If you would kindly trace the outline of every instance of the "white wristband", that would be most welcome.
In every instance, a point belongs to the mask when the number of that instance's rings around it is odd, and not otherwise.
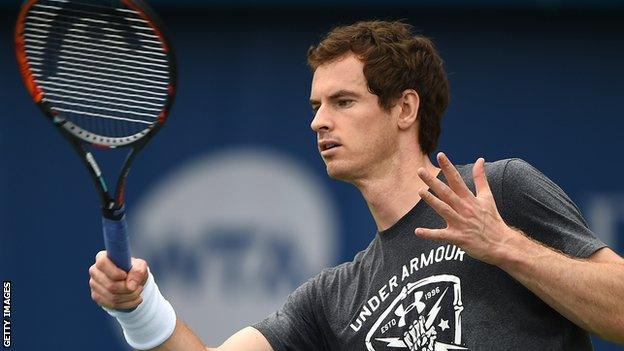
[[[166,341],[172,334],[175,328],[176,322],[176,315],[174,310],[170,303],[162,296],[155,282],[152,274],[148,271],[148,278],[141,295],[143,299],[142,303],[134,310],[130,312],[126,312],[104,308],[111,316],[115,317],[121,326],[127,343],[134,348],[140,350],[147,350],[160,345]]]

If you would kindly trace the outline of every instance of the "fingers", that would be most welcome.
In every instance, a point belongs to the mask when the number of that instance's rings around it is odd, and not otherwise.
[[[485,161],[483,158],[479,158],[475,163],[473,167],[473,176],[476,188],[477,196],[482,195],[486,195],[491,194],[491,192],[485,171]]]
[[[421,228],[417,228],[415,231],[416,235],[425,239],[432,240],[443,241],[447,241],[446,229],[435,229]]]
[[[96,258],[95,266],[109,278],[109,279],[117,281],[118,280],[124,280],[128,274],[126,272],[116,266],[108,257],[106,251],[101,251],[97,253]]]
[[[113,262],[108,258],[105,251],[100,251],[96,256],[96,262],[89,268],[91,295],[92,299],[102,306],[115,309],[128,309],[138,306],[142,300],[140,295],[147,280],[148,274],[148,267],[146,262],[141,259],[132,258],[132,269],[127,273],[115,266]]]
[[[462,218],[451,206],[435,196],[426,190],[420,190],[419,193],[420,197],[426,202],[441,216],[446,220],[447,224],[452,224],[461,222]]]
[[[443,182],[429,173],[423,168],[418,169],[418,175],[423,181],[427,185],[445,202],[450,205],[453,209],[458,210],[461,208],[461,203],[462,199],[457,195],[455,191]]]
[[[417,331],[416,325],[417,321],[413,321],[411,325],[405,333],[404,331],[404,341],[410,349],[411,350],[413,350],[416,345],[418,336],[417,334],[418,330]]]
[[[115,310],[130,310],[140,305],[143,301],[142,297],[138,297],[131,301],[119,303],[112,303],[108,300],[102,297],[97,293],[92,290],[91,297],[97,304],[103,307]]]
[[[92,280],[96,282],[107,290],[111,294],[123,294],[130,293],[133,291],[126,288],[126,280],[112,280],[101,271],[97,267],[94,263],[89,269],[89,273]]]
[[[148,272],[147,265],[146,261],[142,260],[143,259],[132,258],[132,269],[128,272],[128,276],[126,286],[128,290],[133,291],[139,286],[143,286],[147,280],[148,276]]]
[[[91,289],[91,295],[92,299],[102,306],[115,309],[129,309],[137,306],[142,302],[141,293],[144,287],[140,287],[135,291],[131,293],[115,294],[99,283],[95,279],[91,278],[89,281],[89,285]]]
[[[418,325],[418,331],[419,329],[418,335],[425,335],[425,320],[423,316],[420,316],[419,322]]]
[[[448,182],[451,189],[461,198],[474,196],[470,190],[465,183],[459,172],[446,155],[441,151],[437,156],[438,163],[444,175]]]

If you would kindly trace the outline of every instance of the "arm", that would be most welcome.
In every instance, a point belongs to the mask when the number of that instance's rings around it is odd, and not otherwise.
[[[551,249],[517,232],[508,234],[510,239],[505,249],[497,259],[497,265],[521,283],[548,304],[575,324],[604,338],[619,343],[624,343],[624,310],[622,303],[624,296],[624,260],[608,248],[601,249],[586,260],[572,258]]]
[[[257,330],[251,327],[247,327],[234,334],[229,338],[220,346],[216,348],[205,347],[202,342],[184,322],[178,319],[174,332],[170,338],[163,344],[151,350],[154,351],[177,351],[181,350],[196,351],[274,351],[264,336]]]
[[[485,174],[484,161],[480,158],[475,164],[473,173],[476,189],[476,197],[468,188],[458,172],[445,155],[440,152],[438,161],[448,181],[448,186],[422,169],[418,174],[430,188],[435,191],[437,197],[427,191],[421,191],[419,195],[447,221],[447,227],[442,229],[416,228],[416,234],[424,238],[451,242],[462,248],[472,257],[501,268],[564,316],[581,327],[615,342],[624,343],[624,307],[621,302],[624,298],[624,260],[609,249],[603,248],[586,260],[571,258],[529,238],[519,231],[508,226],[503,220],[497,208]]]
[[[147,263],[140,259],[132,258],[132,269],[127,273],[117,267],[108,258],[104,250],[97,254],[95,264],[89,268],[90,278],[89,282],[92,299],[101,306],[110,309],[129,309],[139,306],[143,301],[142,293],[148,279],[148,270]],[[251,327],[245,328],[233,335],[217,348],[207,348],[185,323],[177,318],[173,332],[161,345],[150,350],[157,351],[175,351],[179,350],[194,351],[216,350],[221,351],[272,351],[272,348],[264,336],[257,330]]]

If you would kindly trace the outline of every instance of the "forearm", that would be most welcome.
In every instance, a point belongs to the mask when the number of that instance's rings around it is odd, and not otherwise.
[[[199,338],[184,322],[179,319],[177,319],[175,328],[173,334],[161,345],[150,350],[155,351],[176,351],[180,350],[191,351],[202,351],[211,350],[204,346],[202,342]]]
[[[161,345],[149,351],[178,351],[182,350],[187,351],[271,351],[273,350],[265,337],[257,330],[251,327],[247,327],[239,331],[226,340],[222,345],[217,348],[211,348],[204,346],[202,342],[184,322],[178,318],[174,334]]]
[[[161,294],[144,260],[133,258],[131,271],[127,273],[118,268],[107,256],[106,251],[100,251],[96,257],[96,263],[89,268],[90,278],[91,297],[121,324],[127,343],[136,349],[158,351],[210,351],[214,350],[225,351],[273,351],[266,338],[257,330],[251,327],[244,328],[235,334],[219,347],[214,349],[205,347],[200,339],[181,320],[177,318],[172,306]],[[134,283],[134,287],[130,287],[130,283]]]
[[[479,158],[472,169],[476,194],[469,189],[461,175],[444,154],[440,153],[437,158],[449,185],[421,168],[418,172],[419,177],[435,192],[436,196],[426,189],[420,189],[419,194],[446,222],[446,228],[416,228],[416,234],[422,238],[450,242],[460,247],[474,258],[501,268],[564,316],[581,327],[610,340],[624,343],[624,266],[623,259],[611,251],[600,250],[588,260],[573,259],[535,242],[507,225],[498,211],[485,171],[484,159]],[[523,186],[517,196],[531,196],[526,188],[530,185],[519,182],[513,186]],[[557,206],[569,207],[571,204],[552,199],[547,199]],[[568,209],[571,215],[575,215],[575,209]],[[536,181],[547,181],[537,176]],[[557,193],[554,198],[565,195]]]
[[[500,260],[497,265],[521,283],[557,311],[577,325],[602,337],[620,343],[624,343],[624,278],[624,266],[616,263],[602,263],[570,258],[543,245],[517,232],[507,243]]]

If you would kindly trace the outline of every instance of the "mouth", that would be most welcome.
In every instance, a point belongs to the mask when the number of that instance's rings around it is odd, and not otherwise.
[[[318,148],[321,154],[324,154],[330,151],[330,150],[334,150],[339,147],[343,145],[335,141],[329,140],[325,140],[323,141],[319,141],[318,144]]]

